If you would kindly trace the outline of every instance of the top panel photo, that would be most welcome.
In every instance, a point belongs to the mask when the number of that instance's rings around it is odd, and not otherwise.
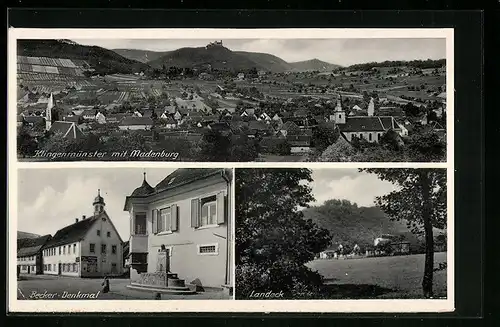
[[[221,162],[446,162],[453,140],[452,122],[453,108],[453,69],[453,31],[448,29],[332,30],[182,30],[161,30],[157,33],[137,30],[48,30],[10,29],[9,34],[9,138],[15,143],[19,162],[110,161]]]

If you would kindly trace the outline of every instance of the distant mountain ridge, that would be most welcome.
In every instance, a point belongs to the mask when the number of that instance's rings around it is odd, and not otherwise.
[[[264,70],[277,73],[292,70],[293,68],[289,63],[282,59],[274,55],[264,53],[246,52],[240,51],[236,51],[235,53],[245,56],[260,66]]]
[[[208,65],[215,69],[242,70],[248,70],[254,67],[258,70],[262,70],[275,73],[280,73],[290,71],[310,71],[314,70],[325,71],[332,70],[341,66],[314,59],[293,63],[289,63],[273,54],[241,51],[234,51],[222,46],[214,46],[212,47],[188,47],[166,52],[132,49],[112,49],[117,53],[127,58],[148,64],[154,68],[158,68],[174,66],[182,68],[191,68],[199,66]]]
[[[126,58],[111,50],[96,46],[91,46],[81,45],[69,40],[37,39],[21,39],[17,41],[17,55],[21,56],[44,57],[85,60],[98,73],[106,74],[119,73],[126,73],[128,74],[147,70],[149,66],[140,62]]]
[[[334,64],[333,64],[317,59],[312,59],[310,60],[302,61],[289,63],[292,68],[293,71],[318,71],[322,72],[331,71],[342,66]]]
[[[165,55],[171,51],[152,51],[148,50],[130,49],[113,49],[111,50],[126,58],[140,62],[145,63],[145,64],[151,61],[153,61]]]
[[[41,235],[21,231],[17,231],[17,239],[31,239],[40,237]]]

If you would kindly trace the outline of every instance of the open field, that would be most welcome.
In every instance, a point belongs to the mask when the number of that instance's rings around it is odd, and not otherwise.
[[[424,271],[424,254],[416,255],[381,257],[375,257],[356,259],[338,260],[334,259],[316,260],[312,261],[307,265],[312,269],[318,271],[325,279],[326,283],[333,287],[337,287],[340,291],[350,289],[353,298],[420,298],[422,295],[421,285]],[[434,292],[437,297],[446,297],[447,283],[446,274],[446,270],[434,272]],[[447,262],[446,252],[435,253],[435,268],[438,262]],[[367,290],[367,292],[359,292],[359,289]]]

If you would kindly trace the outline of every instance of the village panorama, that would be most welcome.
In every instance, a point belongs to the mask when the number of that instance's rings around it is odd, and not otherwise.
[[[446,161],[446,60],[444,58],[370,61],[347,66],[312,58],[297,62],[285,61],[286,54],[247,52],[231,49],[224,40],[205,40],[196,47],[184,47],[164,52],[132,49],[112,49],[65,40],[17,40],[17,151],[19,160],[27,161],[134,160],[247,162],[251,161],[310,162],[363,162],[382,161],[437,162]]]

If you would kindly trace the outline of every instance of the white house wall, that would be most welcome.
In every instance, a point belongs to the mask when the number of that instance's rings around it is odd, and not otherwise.
[[[358,137],[359,139],[361,134],[362,135],[363,139],[369,142],[378,142],[383,134],[383,132],[343,132],[346,137],[346,138],[350,143],[353,139],[353,137]],[[370,134],[372,135],[372,139],[371,141],[369,140],[369,136]]]
[[[61,268],[60,275],[69,276],[80,276],[80,263],[76,261],[79,256],[80,250],[80,242],[74,242],[72,243],[66,244],[59,246],[44,249],[43,252],[43,263],[45,268],[45,265],[50,265],[50,269],[46,269],[43,274],[52,275],[59,275],[59,270]],[[75,262],[77,267],[78,267],[76,272],[72,271],[72,268],[69,272],[67,271],[63,271],[63,264],[68,264],[73,265]],[[55,248],[55,255],[49,255],[51,248]],[[62,249],[64,245],[67,249],[64,255]],[[74,254],[73,248],[76,244],[76,249]],[[59,249],[61,249],[61,253],[59,256]],[[68,244],[70,248],[70,251],[68,251]]]
[[[17,258],[17,265],[20,266],[20,272],[23,273],[28,273],[28,266],[30,267],[29,269],[29,273],[32,274],[36,274],[36,255],[31,256],[21,257]]]

